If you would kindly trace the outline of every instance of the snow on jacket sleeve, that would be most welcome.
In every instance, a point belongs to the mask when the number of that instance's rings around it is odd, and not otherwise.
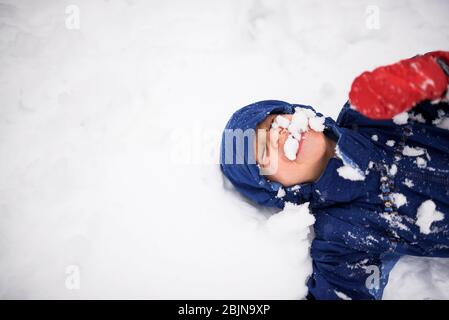
[[[327,241],[315,239],[312,248],[311,253],[313,261],[313,272],[307,284],[309,291],[308,299],[327,300],[368,300],[381,299],[385,285],[388,281],[388,276],[391,269],[397,261],[397,256],[393,255],[382,255],[371,252],[357,251],[348,247],[341,243]]]
[[[377,68],[371,72],[364,72],[354,80],[351,87],[349,98],[351,105],[355,108],[362,114],[372,119],[390,119],[394,116],[410,109],[422,101],[440,99],[447,90],[449,78],[449,52],[441,51],[436,51],[403,60],[393,64]]]

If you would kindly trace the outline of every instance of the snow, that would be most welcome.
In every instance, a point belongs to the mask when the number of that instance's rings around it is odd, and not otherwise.
[[[315,131],[320,132],[324,131],[325,128],[324,123],[325,118],[323,117],[312,117],[314,118],[309,118],[309,125],[311,129]]]
[[[352,300],[352,298],[351,298],[345,294],[339,291],[335,290],[334,291],[335,293],[340,299],[345,300]]]
[[[441,109],[440,109],[436,112],[438,113],[438,117],[431,122],[437,127],[443,129],[449,130],[449,116],[448,118],[445,114],[445,111]]]
[[[419,168],[423,168],[427,167],[427,162],[424,158],[420,157],[417,157],[416,159],[416,163]]]
[[[284,128],[288,128],[290,123],[290,120],[283,116],[279,115],[277,117],[276,115],[275,121],[278,127]]]
[[[414,112],[409,112],[409,115],[410,119],[411,119],[420,123],[425,123],[426,121],[422,115],[423,114],[417,113],[419,114],[412,113]]]
[[[310,126],[311,130],[320,131],[324,131],[324,117],[319,117],[311,110],[296,107],[292,117],[291,121],[287,118],[280,115],[276,116],[275,120],[270,128],[287,128],[290,134],[285,142],[283,147],[283,151],[285,155],[288,159],[292,161],[296,159],[296,155],[299,147],[299,143],[301,139],[303,133],[308,131]]]
[[[405,178],[405,181],[404,179],[403,184],[410,188],[412,188],[414,185],[413,181],[411,179]]]
[[[407,200],[406,196],[401,193],[391,193],[393,201],[398,209],[402,206],[406,204],[407,204]]]
[[[439,122],[435,124],[436,126],[437,127],[442,129],[449,130],[449,117],[444,117],[442,118],[441,118]]]
[[[419,147],[411,147],[407,145],[405,145],[402,152],[404,154],[402,155],[414,157],[421,155],[425,153],[425,151],[423,148]]]
[[[409,114],[406,112],[402,112],[393,117],[393,119],[392,119],[395,124],[400,125],[406,124],[408,121]]]
[[[420,232],[424,234],[428,234],[432,232],[431,227],[432,223],[440,221],[444,219],[444,214],[436,209],[435,203],[431,200],[426,200],[418,207],[416,225],[420,227]]]
[[[343,165],[337,169],[338,175],[345,179],[347,179],[353,181],[361,181],[365,179],[365,176],[361,173],[359,169],[352,167],[348,165]]]
[[[379,29],[366,26],[366,8],[372,1],[264,1],[168,1],[118,0],[36,1],[4,0],[0,6],[0,181],[0,298],[78,299],[95,298],[192,299],[293,299],[305,297],[304,274],[301,260],[309,245],[296,239],[296,232],[283,239],[282,228],[270,227],[267,219],[274,213],[249,204],[222,177],[217,165],[221,130],[232,113],[239,107],[262,99],[277,99],[315,106],[322,113],[336,118],[347,97],[352,80],[363,71],[432,50],[443,49],[449,35],[448,1],[382,1],[379,5]],[[388,298],[449,298],[449,276],[447,260],[405,257],[393,270],[384,295]],[[66,25],[68,5],[79,9],[81,23]],[[67,286],[72,281],[76,284],[78,274],[80,286]]]
[[[304,109],[297,107],[296,107],[294,113],[292,117],[292,123],[297,130],[304,132],[308,130],[308,115]]]
[[[396,164],[392,164],[389,170],[389,174],[392,176],[395,176],[397,172],[398,169]]]
[[[277,198],[283,198],[286,194],[286,192],[284,188],[282,187],[281,186],[278,190],[277,194]]]
[[[283,258],[297,268],[297,274],[298,298],[304,298],[307,294],[307,288],[306,284],[308,279],[312,272],[312,260],[310,256],[310,248],[313,238],[313,225],[316,219],[309,210],[309,202],[299,205],[286,202],[284,209],[279,213],[270,217],[267,221],[265,226],[271,238],[275,239],[277,243],[281,244],[284,252],[289,253]]]
[[[298,150],[299,147],[299,143],[297,139],[293,138],[290,134],[284,144],[283,150],[286,157],[290,160],[292,160],[292,161],[296,159],[296,154]]]
[[[447,270],[449,270],[449,259],[440,259],[405,256],[399,261],[390,273],[389,283],[384,290],[383,299],[389,300],[398,299],[417,299],[422,300],[439,299],[448,299],[449,285],[449,281],[447,281]],[[407,281],[407,285],[404,285],[404,280]]]
[[[394,147],[395,143],[395,140],[387,140],[386,143],[387,146]]]

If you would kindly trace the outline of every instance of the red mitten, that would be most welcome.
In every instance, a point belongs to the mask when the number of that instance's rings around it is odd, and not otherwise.
[[[430,100],[441,98],[443,94],[448,88],[449,77],[444,71],[440,64],[444,64],[449,65],[449,52],[439,51],[435,51],[423,55],[400,61],[391,65],[377,68],[371,72],[365,72],[356,78],[352,84],[349,99],[351,105],[362,114],[372,119],[390,119],[394,116],[410,109],[423,100]]]

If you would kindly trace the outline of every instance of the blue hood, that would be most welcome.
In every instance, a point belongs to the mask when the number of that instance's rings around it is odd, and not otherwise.
[[[253,129],[270,114],[294,114],[294,107],[299,107],[313,110],[319,116],[324,116],[320,113],[316,112],[314,108],[306,105],[292,104],[283,101],[271,100],[267,100],[254,103],[244,107],[235,112],[227,124],[223,133],[221,147],[220,167],[223,173],[231,182],[237,190],[252,201],[260,205],[278,208],[283,208],[286,201],[299,204],[309,201],[310,193],[311,183],[307,183],[285,188],[286,194],[282,197],[277,197],[278,191],[282,184],[270,181],[264,176],[259,174],[259,168],[254,159],[254,151],[251,137],[248,137],[246,146],[243,149],[243,162],[233,158],[230,162],[226,157],[226,152],[236,155],[237,144],[235,139],[232,140],[232,144],[226,146],[225,137],[226,130],[233,130],[240,129],[244,131],[248,129]],[[325,132],[333,132],[329,129],[336,126],[335,121],[329,117],[325,117]],[[250,149],[251,154],[247,153]]]

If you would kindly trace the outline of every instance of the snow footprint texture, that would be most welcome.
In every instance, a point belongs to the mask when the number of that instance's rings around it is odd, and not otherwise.
[[[296,107],[293,115],[291,121],[282,115],[278,115],[272,125],[271,128],[275,129],[280,128],[288,129],[289,135],[283,149],[285,156],[292,161],[296,159],[296,155],[304,132],[307,132],[311,128],[312,130],[322,132],[324,129],[324,122],[325,118],[322,116],[317,116],[313,110],[297,107]]]

